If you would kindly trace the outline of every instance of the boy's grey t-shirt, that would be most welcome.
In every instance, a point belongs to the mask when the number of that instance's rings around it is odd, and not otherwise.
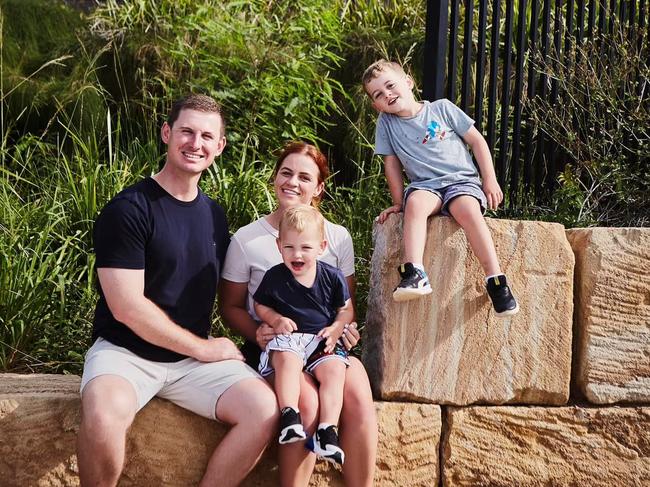
[[[403,118],[393,114],[381,113],[378,118],[375,139],[375,155],[394,155],[398,157],[410,181],[413,188],[424,187],[432,189],[439,189],[460,182],[472,182],[481,185],[480,177],[462,137],[473,126],[474,120],[446,98],[432,102],[424,101],[424,107],[412,118]]]

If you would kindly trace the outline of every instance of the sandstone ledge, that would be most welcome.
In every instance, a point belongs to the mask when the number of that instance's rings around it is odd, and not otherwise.
[[[443,436],[443,487],[511,487],[581,486],[588,487],[646,487],[650,478],[650,408],[596,408],[568,407],[552,408],[530,407],[471,407],[467,408],[450,408],[445,414],[445,426]]]
[[[581,391],[590,402],[601,404],[609,404],[617,402],[650,402],[650,228],[589,228],[568,230],[567,235],[576,257],[575,287],[577,364],[576,379]]]
[[[383,225],[376,224],[373,232],[374,248],[363,361],[368,371],[376,397],[387,400],[409,400],[452,405],[517,403],[561,405],[566,403],[569,393],[572,333],[574,256],[561,225],[552,223],[487,219],[501,265],[519,302],[521,310],[517,316],[503,319],[495,317],[485,289],[483,271],[470,249],[463,231],[451,218],[437,216],[429,219],[424,261],[434,293],[414,301],[395,303],[392,299],[392,292],[399,279],[396,269],[401,259],[402,217],[392,214]]]
[[[0,483],[3,487],[48,486],[79,486],[75,446],[80,416],[78,390],[80,379],[75,376],[0,374]],[[155,399],[137,415],[127,440],[127,459],[120,486],[186,486],[197,485],[210,455],[227,430],[225,426],[194,415],[164,400]],[[437,485],[439,473],[438,458],[441,415],[439,407],[431,405],[377,402],[379,437],[378,459],[375,486],[422,486]],[[279,485],[274,446],[244,482],[243,487],[269,487]],[[309,486],[343,486],[340,473],[320,462]]]

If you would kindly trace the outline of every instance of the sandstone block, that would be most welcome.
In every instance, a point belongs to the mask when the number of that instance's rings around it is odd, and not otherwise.
[[[374,486],[397,487],[426,487],[437,486],[439,482],[439,442],[441,427],[441,412],[439,406],[427,404],[417,404],[376,402],[379,428],[379,437],[376,468],[374,480]],[[341,475],[332,476],[331,472],[335,468],[319,461],[309,487],[345,487]]]
[[[75,376],[0,374],[0,486],[5,487],[45,486],[79,486],[75,446],[80,417],[79,378]],[[154,399],[137,416],[127,438],[126,463],[119,486],[189,486],[198,484],[211,454],[227,431],[225,426],[190,413],[164,400]],[[375,486],[420,486],[437,485],[439,474],[438,456],[441,425],[441,415],[439,406],[418,404],[376,403],[379,425],[379,449]],[[277,448],[272,446],[242,485],[246,487],[273,487],[279,485],[279,475],[276,460]],[[310,483],[312,487],[343,485],[340,472],[320,461]]]
[[[401,259],[402,217],[394,214],[382,225],[376,225],[373,232],[374,244],[363,361],[369,373],[376,395],[383,399],[401,399],[454,405],[520,403],[560,405],[566,403],[569,394],[572,330],[574,257],[561,225],[552,223],[487,219],[501,265],[519,302],[521,310],[517,316],[499,319],[495,316],[485,289],[484,275],[479,263],[469,247],[464,232],[451,218],[438,216],[429,219],[424,261],[434,294],[413,301],[394,303],[391,293],[400,280],[396,269]]]
[[[582,392],[590,402],[601,404],[620,402],[650,402],[650,228],[591,228],[568,230],[566,234],[576,255],[576,269],[575,276],[576,298],[577,382]]]
[[[544,487],[548,486],[605,487],[646,487],[650,478],[650,408],[514,407],[485,407],[451,408],[445,413],[445,428],[443,432],[443,487]]]

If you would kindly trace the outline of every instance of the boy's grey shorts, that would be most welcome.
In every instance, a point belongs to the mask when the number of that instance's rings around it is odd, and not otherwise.
[[[82,396],[84,387],[93,379],[102,375],[117,375],[129,381],[135,389],[139,410],[143,407],[155,396],[163,398],[206,418],[216,420],[216,406],[221,395],[233,385],[242,380],[252,378],[262,380],[260,375],[242,361],[236,360],[228,360],[206,363],[189,358],[176,362],[156,362],[143,359],[125,348],[117,346],[100,337],[87,352],[80,389]]]
[[[334,359],[342,361],[347,367],[349,364],[348,353],[340,342],[338,342],[333,352],[327,353],[324,352],[324,339],[314,334],[296,332],[289,335],[278,335],[269,342],[260,357],[259,371],[262,376],[266,377],[270,375],[274,372],[270,359],[270,352],[275,351],[292,352],[303,360],[303,370],[311,374],[318,365],[327,360]]]
[[[404,208],[408,197],[414,190],[424,190],[432,193],[439,197],[442,201],[442,205],[440,213],[445,216],[451,216],[448,210],[449,203],[455,198],[462,195],[468,195],[477,199],[480,204],[481,211],[484,215],[487,207],[487,199],[480,185],[472,182],[463,182],[450,185],[443,188],[439,188],[435,189],[427,186],[427,182],[420,182],[409,185],[405,190],[404,195]]]

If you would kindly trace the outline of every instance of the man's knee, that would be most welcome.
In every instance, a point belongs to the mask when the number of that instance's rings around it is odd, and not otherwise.
[[[216,408],[217,418],[221,421],[231,424],[245,422],[253,427],[265,423],[275,423],[279,418],[279,411],[275,394],[265,381],[258,379],[246,379],[240,381],[229,388],[218,400]]]
[[[134,418],[137,410],[137,397],[133,386],[123,378],[116,376],[100,376],[90,381],[84,388],[82,392],[82,425],[84,429],[98,432],[103,431],[109,431],[113,432],[128,429]]]

